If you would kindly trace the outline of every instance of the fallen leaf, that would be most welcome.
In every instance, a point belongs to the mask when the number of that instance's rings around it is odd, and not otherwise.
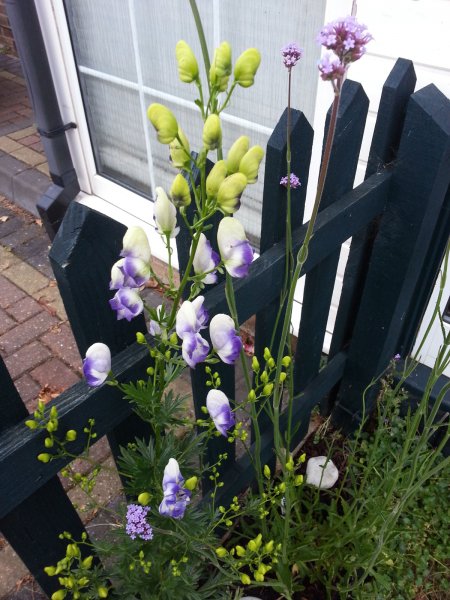
[[[36,224],[40,227],[44,226],[43,225],[42,220],[40,219],[35,219],[34,222]]]
[[[38,401],[42,401],[46,404],[53,399],[57,397],[62,393],[63,389],[54,388],[46,384],[41,389],[38,396]]]

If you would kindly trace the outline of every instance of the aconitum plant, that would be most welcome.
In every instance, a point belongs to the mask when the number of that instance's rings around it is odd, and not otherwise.
[[[163,277],[154,267],[148,237],[141,227],[130,227],[124,235],[121,254],[111,268],[110,289],[115,292],[109,303],[119,319],[131,320],[144,312],[148,318],[148,333],[138,333],[136,341],[147,349],[149,360],[146,376],[133,383],[116,380],[111,365],[111,353],[106,345],[98,342],[88,349],[82,370],[89,386],[111,385],[121,391],[137,415],[149,425],[153,434],[148,442],[139,440],[125,448],[119,469],[123,480],[127,482],[127,507],[116,518],[105,569],[112,565],[112,579],[121,597],[153,597],[170,598],[222,598],[224,590],[268,583],[283,597],[293,598],[299,566],[291,562],[289,549],[293,536],[288,524],[299,507],[299,490],[304,482],[299,470],[305,458],[293,456],[290,441],[291,431],[281,434],[280,405],[283,400],[290,409],[293,401],[292,381],[293,367],[289,339],[294,289],[306,257],[321,197],[343,79],[349,64],[362,56],[371,35],[350,16],[324,27],[318,39],[335,55],[319,62],[320,77],[332,81],[335,97],[316,200],[304,245],[296,258],[292,253],[290,191],[301,186],[299,177],[290,171],[290,94],[288,100],[286,175],[279,183],[286,187],[286,274],[278,318],[278,349],[265,348],[263,365],[254,356],[249,370],[239,330],[239,318],[234,297],[234,283],[250,273],[255,254],[237,214],[248,187],[257,181],[264,150],[242,134],[225,149],[222,113],[231,103],[235,89],[252,87],[261,61],[259,50],[248,47],[234,62],[230,43],[223,41],[209,58],[202,26],[196,18],[205,66],[203,77],[196,55],[185,40],[177,42],[175,55],[180,81],[193,87],[202,120],[201,145],[192,152],[189,139],[174,113],[161,103],[150,104],[147,114],[158,142],[166,146],[174,176],[168,189],[157,187],[153,207],[153,224],[167,250],[167,271]],[[253,469],[256,485],[227,505],[217,505],[218,491],[228,483],[221,476],[229,457],[226,451],[211,459],[209,441],[225,444],[238,440]],[[184,397],[174,392],[174,382],[186,366],[205,377],[203,414],[192,418]],[[217,364],[234,365],[240,360],[247,388],[243,398],[229,397],[222,385]],[[189,238],[189,258],[178,283],[172,263],[173,242],[182,228]],[[308,467],[306,483],[325,489],[332,487],[335,474],[330,461]],[[208,314],[208,288],[221,278],[225,280],[227,313]],[[281,50],[280,68],[286,67],[289,85],[304,51],[292,41]],[[262,463],[260,422],[263,417],[272,421],[274,446],[270,465]],[[54,568],[62,587],[55,599],[64,597],[74,586],[71,561]],[[147,306],[141,294],[150,281],[157,282],[163,296],[157,308]],[[44,463],[51,460],[58,415],[53,414],[48,445]],[[93,480],[67,470],[88,494],[92,492]],[[91,566],[86,563],[80,578],[87,588]],[[106,597],[108,590],[103,583],[90,597]],[[87,451],[95,435],[95,422],[88,427]],[[252,447],[247,439],[250,426],[255,440]],[[200,501],[200,491],[208,494],[209,501]],[[219,221],[215,236],[213,224]],[[66,442],[74,440],[73,431]]]

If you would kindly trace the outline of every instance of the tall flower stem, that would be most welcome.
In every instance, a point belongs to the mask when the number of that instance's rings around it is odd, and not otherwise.
[[[198,9],[197,5],[196,0],[189,0],[190,5],[191,9],[194,19],[202,51],[203,58],[205,66],[209,90],[211,92],[209,77],[210,68],[211,68],[208,50],[206,40],[200,15]]]

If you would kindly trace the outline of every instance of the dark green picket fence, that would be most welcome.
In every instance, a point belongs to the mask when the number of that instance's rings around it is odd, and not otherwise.
[[[294,420],[300,425],[295,438],[304,436],[312,407],[319,404],[332,413],[335,423],[350,431],[361,416],[363,392],[372,379],[382,372],[396,352],[405,355],[411,348],[441,262],[450,230],[450,102],[432,85],[414,94],[415,78],[412,62],[399,58],[384,87],[364,183],[352,189],[368,107],[368,100],[361,86],[348,80],[344,87],[333,152],[316,229],[303,273],[307,274],[296,354]],[[65,545],[57,535],[67,529],[78,539],[84,529],[56,474],[66,462],[39,463],[35,457],[42,451],[44,434],[26,429],[23,423],[28,415],[24,405],[0,359],[0,529],[49,595],[58,585],[41,570],[62,557]],[[146,329],[142,315],[131,323],[118,322],[108,303],[110,269],[120,252],[125,226],[74,202],[68,210],[49,255],[81,355],[97,340],[108,344],[114,356],[113,369],[119,380],[128,381],[145,376],[148,356],[146,349],[134,343],[136,332]],[[272,332],[284,271],[284,230],[286,190],[278,184],[285,172],[286,112],[268,142],[262,214],[261,255],[251,266],[249,276],[236,282],[237,309],[241,323],[256,314],[255,352],[259,357]],[[88,418],[95,417],[98,436],[107,435],[115,456],[121,445],[152,434],[134,415],[115,388],[89,389],[83,381],[56,398],[62,430],[84,428]],[[302,187],[292,192],[294,223],[294,254],[300,247],[307,229],[302,222],[313,133],[305,117],[299,111],[292,111],[292,168],[302,181]],[[322,348],[341,244],[353,237],[331,346],[326,366],[320,369]],[[246,456],[237,461],[228,441],[214,439],[208,451],[211,458],[226,448],[229,456],[223,502],[251,483],[252,470]],[[205,293],[209,315],[227,311],[223,281]],[[200,367],[192,373],[192,389],[197,416],[207,393]],[[235,394],[234,367],[221,365],[222,389],[232,398]],[[273,440],[268,425],[263,433],[263,462],[271,460]],[[180,265],[185,264],[189,240],[182,232],[178,238]]]

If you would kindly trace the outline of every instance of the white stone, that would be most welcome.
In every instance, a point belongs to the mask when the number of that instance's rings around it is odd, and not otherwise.
[[[333,462],[325,456],[319,456],[308,459],[306,470],[306,483],[322,489],[331,489],[336,482],[339,476],[339,472]]]

